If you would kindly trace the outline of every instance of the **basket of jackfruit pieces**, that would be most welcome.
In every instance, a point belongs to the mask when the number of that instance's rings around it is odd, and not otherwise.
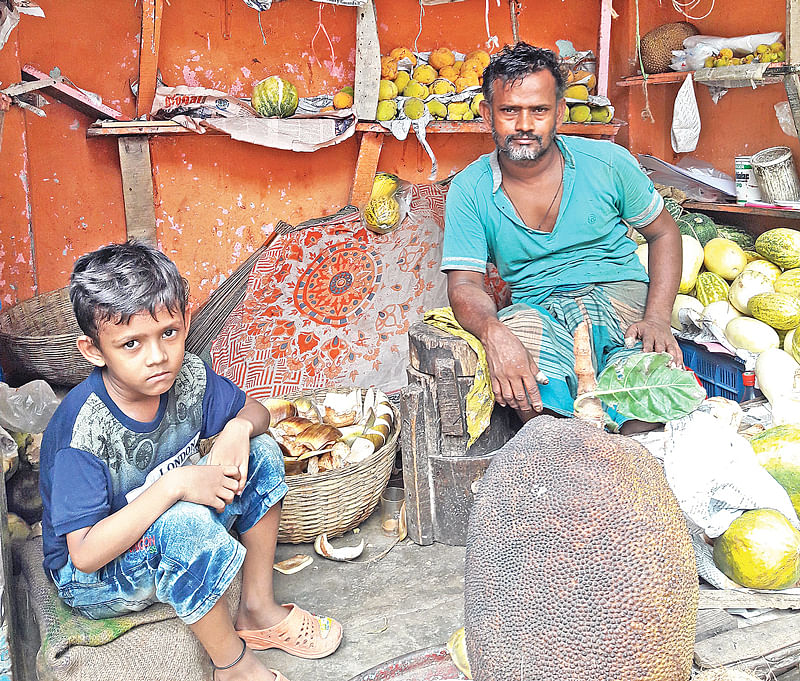
[[[397,119],[424,120],[472,120],[480,117],[478,104],[483,98],[481,90],[483,72],[490,60],[489,54],[481,49],[466,53],[454,51],[447,47],[441,47],[429,52],[414,52],[405,47],[396,47],[388,54],[381,57],[381,74],[376,115],[376,121],[391,121]]]
[[[283,501],[278,541],[288,543],[309,542],[324,533],[331,537],[338,536],[357,526],[369,516],[379,502],[381,493],[388,482],[396,458],[400,419],[397,410],[382,391],[372,388],[342,388],[338,387],[292,394],[283,398],[270,398],[261,400],[270,412],[271,420],[270,432],[283,452],[288,492]]]
[[[597,79],[594,73],[577,67],[576,69],[567,69],[567,81],[564,96],[566,103],[562,124],[578,123],[583,124],[605,124],[613,122],[614,108],[607,97],[596,94]]]

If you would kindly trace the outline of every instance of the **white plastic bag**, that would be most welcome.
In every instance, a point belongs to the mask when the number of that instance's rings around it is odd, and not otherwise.
[[[14,390],[4,383],[0,383],[0,427],[13,432],[34,433],[39,433],[43,432],[59,402],[51,387],[44,380],[34,380]]]
[[[718,51],[723,48],[728,48],[732,50],[735,55],[744,55],[754,52],[760,43],[768,45],[780,41],[782,34],[781,32],[772,32],[768,33],[747,35],[732,37],[725,37],[702,35],[698,35],[687,37],[683,42],[684,49],[691,49],[703,42]]]
[[[701,123],[699,111],[696,100],[692,75],[688,74],[679,90],[674,103],[673,116],[671,130],[671,142],[673,150],[677,153],[691,152],[696,149],[701,128]]]
[[[774,107],[778,121],[782,131],[786,134],[791,137],[797,138],[798,136],[791,110],[789,102],[784,100],[775,104]]]

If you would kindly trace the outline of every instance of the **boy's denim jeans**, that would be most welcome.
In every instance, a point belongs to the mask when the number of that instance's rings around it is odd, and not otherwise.
[[[252,528],[288,491],[284,478],[283,456],[276,443],[267,435],[251,439],[248,480],[241,494],[220,513],[206,506],[188,502],[178,502],[159,517],[136,544],[123,554],[96,572],[86,573],[76,570],[70,558],[63,567],[51,573],[60,597],[83,615],[92,619],[102,619],[140,610],[156,602],[164,602],[173,606],[178,616],[189,625],[202,618],[225,592],[244,562],[245,549],[228,531],[232,526],[241,534]]]

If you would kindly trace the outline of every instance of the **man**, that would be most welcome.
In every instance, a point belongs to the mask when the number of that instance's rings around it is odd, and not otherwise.
[[[638,351],[670,353],[679,366],[683,355],[670,331],[670,314],[680,280],[681,240],[675,223],[663,207],[663,201],[627,150],[610,142],[555,135],[565,110],[565,78],[555,53],[522,42],[495,55],[484,73],[481,117],[490,122],[497,151],[479,158],[455,177],[447,196],[442,268],[447,274],[449,300],[458,323],[479,338],[485,347],[496,402],[513,407],[525,421],[544,410],[570,416],[577,386],[573,368],[572,333],[580,321],[588,320],[591,331],[594,363],[598,372],[610,363]],[[493,261],[511,290],[513,305],[499,312],[483,285],[487,261]],[[635,253],[636,245],[627,235],[628,225],[637,228],[649,243],[649,280]],[[621,432],[636,431],[635,422],[627,422]],[[620,424],[625,419],[613,412],[609,414]]]

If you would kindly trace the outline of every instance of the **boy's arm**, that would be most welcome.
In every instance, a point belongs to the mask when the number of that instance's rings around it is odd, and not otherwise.
[[[139,540],[144,533],[161,515],[178,501],[188,501],[209,506],[218,511],[223,510],[226,504],[233,500],[238,483],[238,470],[231,466],[185,466],[166,473],[134,500],[121,509],[91,526],[69,532],[66,536],[68,549],[73,565],[83,572],[90,573],[99,569],[123,553]]]
[[[225,426],[217,437],[209,454],[208,463],[213,465],[234,466],[239,470],[237,493],[241,493],[247,480],[249,456],[249,439],[267,432],[270,424],[270,418],[269,411],[259,402],[248,396],[243,407],[239,411]]]

